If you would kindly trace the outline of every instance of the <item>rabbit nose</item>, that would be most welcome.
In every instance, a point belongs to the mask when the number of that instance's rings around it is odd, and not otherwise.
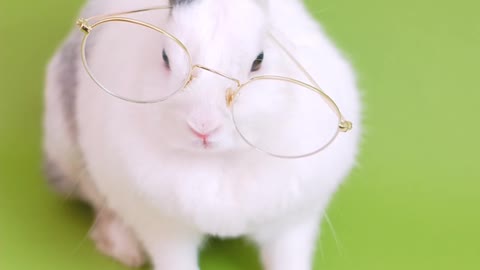
[[[206,121],[187,121],[190,131],[197,137],[203,140],[205,140],[220,129],[220,125],[218,123]]]
[[[212,133],[216,133],[214,132],[218,129],[216,129],[212,131],[207,133],[203,133],[199,132],[191,127],[190,128],[190,129],[195,136],[203,140],[203,141],[207,141],[210,135],[212,135]]]

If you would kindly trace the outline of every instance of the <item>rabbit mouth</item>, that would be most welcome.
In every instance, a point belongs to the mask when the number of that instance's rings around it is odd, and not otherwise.
[[[235,145],[229,144],[228,141],[223,141],[225,140],[217,138],[213,138],[203,139],[198,138],[192,141],[191,141],[189,145],[184,145],[187,147],[189,151],[200,153],[223,153],[230,152],[236,148]],[[239,150],[241,149],[236,149]]]
[[[200,139],[196,140],[192,143],[195,150],[206,151],[220,150],[221,148],[220,143],[216,141],[210,139],[202,138],[204,139]]]
[[[214,147],[215,146],[213,142],[209,140],[204,138],[200,143],[201,143],[201,147],[205,149],[209,149]]]

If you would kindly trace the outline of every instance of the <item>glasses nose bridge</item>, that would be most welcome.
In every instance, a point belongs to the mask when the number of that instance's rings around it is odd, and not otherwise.
[[[192,71],[198,68],[215,74],[231,81],[235,82],[236,86],[236,89],[234,89],[228,88],[226,92],[225,101],[228,108],[231,108],[232,105],[236,95],[241,86],[241,84],[239,80],[229,76],[225,74],[207,67],[200,65],[196,64],[198,65],[193,65],[192,70]]]
[[[212,73],[220,76],[231,81],[235,82],[237,88],[238,88],[242,85],[241,84],[239,80],[229,76],[223,73],[207,67],[201,65],[195,64],[197,65],[193,65],[192,71],[196,69],[201,69]]]

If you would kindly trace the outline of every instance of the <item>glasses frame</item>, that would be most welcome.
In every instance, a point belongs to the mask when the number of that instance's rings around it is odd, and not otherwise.
[[[341,132],[345,133],[351,130],[353,126],[351,122],[345,119],[336,103],[323,91],[313,78],[301,64],[276,38],[272,33],[269,34],[270,38],[280,47],[302,72],[313,85],[288,77],[272,75],[262,75],[253,77],[243,83],[239,80],[223,73],[199,64],[193,64],[191,55],[187,48],[178,38],[166,31],[154,25],[138,20],[123,16],[126,15],[157,10],[167,10],[173,8],[170,6],[159,6],[157,7],[147,8],[90,17],[85,19],[81,18],[77,21],[77,25],[84,34],[81,45],[81,57],[84,68],[91,79],[103,90],[110,95],[125,101],[140,104],[149,104],[161,102],[166,100],[185,88],[193,78],[193,74],[196,69],[204,70],[218,75],[226,79],[233,81],[236,85],[236,89],[229,88],[226,92],[226,102],[232,114],[232,120],[236,130],[240,136],[248,145],[257,150],[277,158],[292,159],[308,157],[318,153],[331,145]],[[180,46],[185,52],[188,57],[188,61],[191,68],[181,87],[165,97],[148,101],[140,101],[121,96],[110,90],[97,80],[89,66],[86,55],[86,47],[88,38],[90,34],[96,27],[109,22],[121,22],[134,24],[148,28],[166,36]],[[335,133],[332,137],[325,145],[320,148],[305,154],[289,156],[275,154],[257,147],[246,138],[239,129],[235,118],[234,105],[236,98],[240,93],[243,88],[252,83],[261,80],[272,80],[293,83],[316,93],[320,95],[338,117],[338,127]],[[93,19],[96,22],[90,24]]]

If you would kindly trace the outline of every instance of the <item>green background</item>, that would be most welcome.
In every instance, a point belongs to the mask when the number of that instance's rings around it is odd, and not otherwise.
[[[350,59],[358,72],[360,88],[364,91],[366,132],[359,166],[337,194],[328,212],[339,239],[338,245],[327,223],[322,224],[323,234],[318,245],[315,269],[373,270],[378,269],[480,269],[480,179],[479,106],[480,90],[479,86],[480,36],[479,1],[413,0],[392,1],[368,0],[307,0],[310,9]],[[92,243],[84,238],[92,219],[91,212],[84,206],[63,201],[47,190],[40,171],[41,149],[42,88],[45,64],[74,22],[81,0],[8,1],[0,0],[0,270],[49,269],[125,269],[95,251]],[[208,243],[201,259],[203,270],[260,270],[256,250],[242,241],[214,241]]]

